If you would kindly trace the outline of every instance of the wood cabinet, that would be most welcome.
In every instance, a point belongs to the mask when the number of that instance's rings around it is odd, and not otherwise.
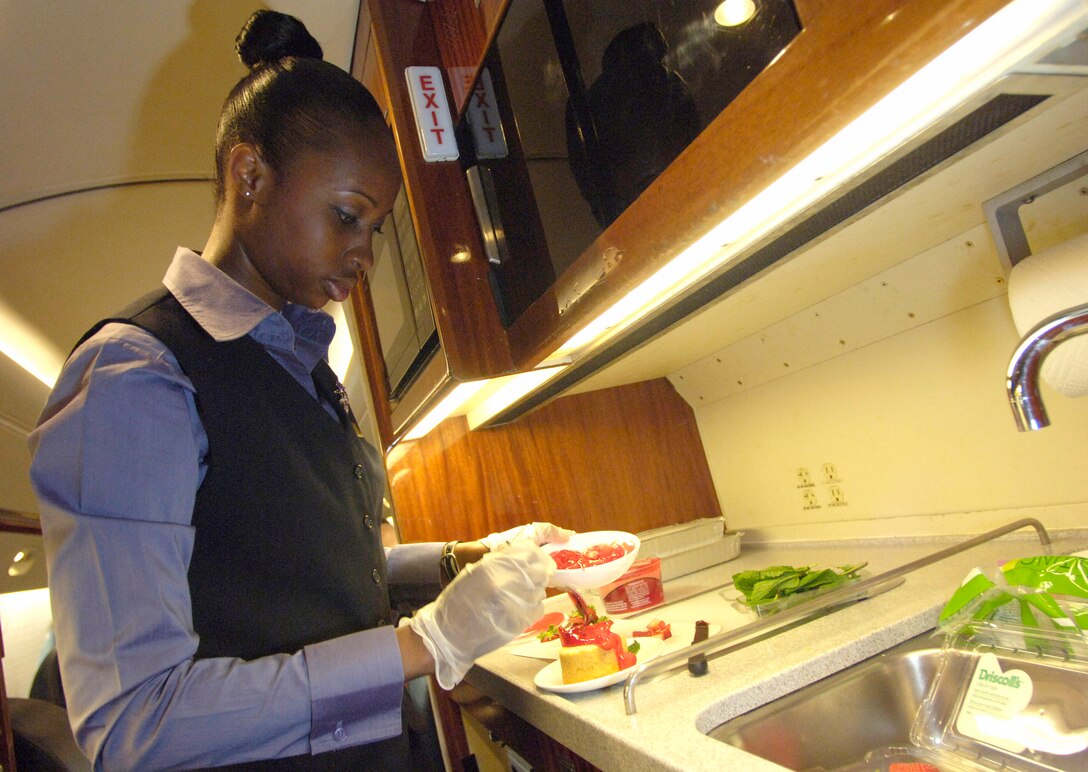
[[[396,446],[387,458],[390,484],[402,540],[471,539],[533,520],[545,520],[582,531],[620,529],[633,532],[722,514],[692,411],[665,379],[655,379],[634,384],[563,397],[515,423],[483,431],[468,431],[463,418],[448,420],[421,440]]]
[[[443,69],[448,73],[460,73],[460,87],[451,79],[454,113],[459,115],[463,112],[469,96],[468,88],[486,60],[488,51],[497,34],[510,0],[444,0],[431,5],[430,16]]]
[[[426,163],[420,147],[404,71],[410,66],[443,66],[431,14],[431,4],[410,0],[370,3],[370,18],[360,21],[374,31],[369,37],[376,54],[376,67],[389,98],[390,124],[394,130],[439,334],[452,372],[457,379],[468,380],[513,371],[514,364],[491,292],[487,263],[466,178],[457,163]],[[356,72],[365,81],[372,76],[370,72]],[[363,54],[364,68],[371,49]],[[460,259],[467,252],[472,259]]]
[[[599,772],[598,768],[567,748],[557,743],[534,726],[466,682],[458,685],[446,698],[455,712],[467,715],[487,732],[491,742],[510,749],[535,770],[554,770],[558,772]],[[452,772],[459,772],[466,768],[466,764],[451,761]]]
[[[410,66],[468,68],[487,59],[487,47],[504,12],[504,3],[401,0],[368,0],[361,18],[359,40],[368,42],[357,54],[357,73],[368,83],[378,83],[388,93],[389,116],[397,141],[449,378],[456,383],[528,370],[549,359],[563,343],[638,286],[651,279],[662,266],[756,196],[921,67],[1005,5],[1007,0],[874,0],[863,5],[806,0],[794,3],[802,30],[775,61],[722,110],[658,179],[516,316],[504,319],[494,295],[495,272],[490,268],[465,173],[457,163],[426,163],[420,150],[404,70]],[[593,344],[574,354],[575,364],[592,363],[595,351]],[[621,335],[636,344],[640,334],[636,324]],[[531,235],[520,255],[533,256]],[[357,295],[357,305],[365,305],[365,295]],[[532,222],[530,215],[515,222]]]

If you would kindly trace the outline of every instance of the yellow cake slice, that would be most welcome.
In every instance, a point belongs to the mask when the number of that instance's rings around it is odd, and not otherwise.
[[[561,647],[559,651],[559,658],[562,674],[563,683],[570,684],[590,680],[617,672],[620,668],[615,652],[593,644]]]

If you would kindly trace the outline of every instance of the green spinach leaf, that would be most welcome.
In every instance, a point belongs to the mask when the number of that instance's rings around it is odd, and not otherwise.
[[[837,570],[833,568],[816,569],[810,566],[793,567],[789,566],[774,566],[761,570],[748,570],[733,575],[733,583],[737,590],[741,592],[748,606],[754,607],[792,595],[837,586],[858,578],[858,573],[867,563],[840,566]]]

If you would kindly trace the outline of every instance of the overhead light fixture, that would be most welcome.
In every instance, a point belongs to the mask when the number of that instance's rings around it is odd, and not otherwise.
[[[801,212],[941,118],[1063,33],[1072,36],[1088,22],[1088,8],[1082,0],[1014,0],[967,34],[732,214],[727,216],[703,236],[562,344],[555,355],[575,357],[615,336],[690,287],[719,270],[776,227]]]
[[[0,351],[31,375],[51,389],[55,384],[65,358],[57,348],[20,315],[0,300]]]
[[[20,577],[26,575],[33,567],[35,563],[35,554],[31,551],[27,551],[19,550],[13,557],[11,562],[8,567],[7,571],[8,577]]]
[[[714,12],[714,21],[722,27],[732,27],[742,25],[751,19],[756,11],[756,3],[752,0],[723,0],[716,8]]]

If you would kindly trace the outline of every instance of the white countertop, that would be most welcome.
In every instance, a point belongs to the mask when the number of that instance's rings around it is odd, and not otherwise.
[[[728,654],[709,657],[709,674],[695,679],[683,665],[643,681],[635,691],[637,713],[626,715],[622,683],[593,692],[560,696],[537,688],[532,679],[548,662],[511,654],[506,647],[482,658],[468,676],[470,683],[602,770],[729,770],[739,772],[782,771],[781,767],[708,737],[705,733],[721,723],[933,628],[941,608],[969,570],[977,566],[992,576],[1000,562],[1044,553],[1034,532],[1029,527],[906,575],[904,584],[875,597],[847,607]],[[964,537],[754,545],[743,544],[738,559],[665,583],[666,604],[625,620],[660,618],[670,622],[692,622],[702,619],[730,630],[757,618],[731,603],[737,592],[721,588],[739,571],[784,564],[828,567],[868,561],[867,571],[876,575],[968,539]],[[1054,555],[1088,549],[1088,530],[1051,534]],[[672,603],[668,598],[685,596],[700,593]]]

